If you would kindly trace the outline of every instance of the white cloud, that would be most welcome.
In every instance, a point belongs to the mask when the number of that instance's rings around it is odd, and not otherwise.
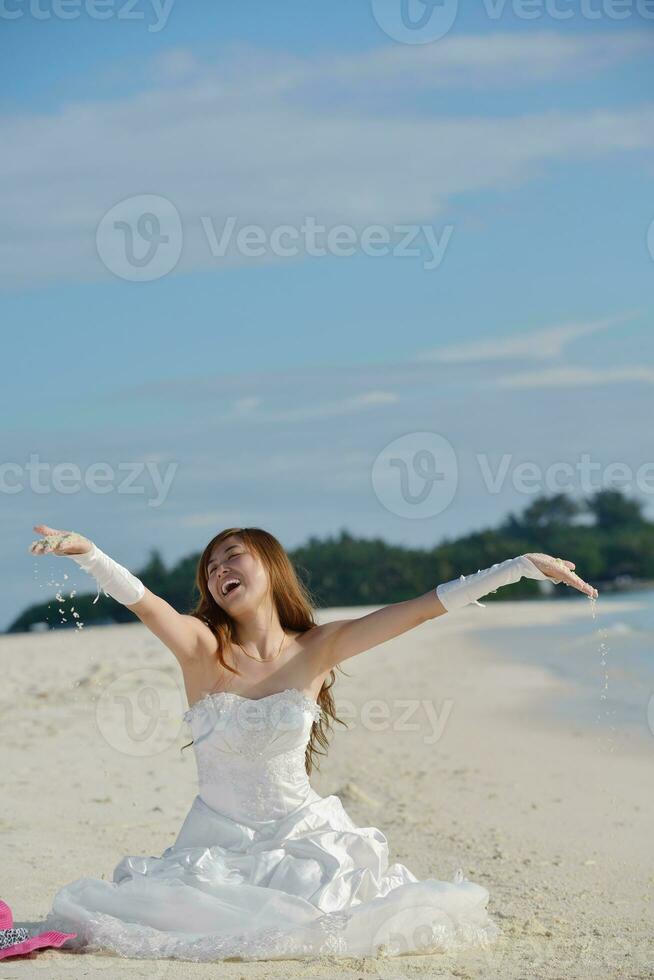
[[[643,366],[633,366],[601,368],[563,365],[542,371],[527,372],[504,376],[496,380],[494,386],[501,388],[545,388],[594,386],[608,384],[620,384],[630,382],[643,382],[654,385],[654,368]]]
[[[356,414],[367,409],[399,402],[399,396],[393,392],[376,390],[366,392],[332,401],[318,402],[311,400],[282,411],[266,410],[257,417],[263,422],[301,422],[313,420],[322,420],[336,417]]]
[[[651,43],[638,36],[564,39],[553,34],[454,38],[428,52],[401,45],[320,62],[317,67],[300,59],[249,50],[231,63],[199,69],[191,51],[179,50],[153,60],[148,88],[126,98],[68,103],[52,114],[13,115],[0,119],[0,201],[4,229],[0,243],[0,285],[10,288],[63,280],[90,281],[112,277],[97,256],[95,234],[102,216],[122,199],[153,193],[168,198],[181,213],[184,249],[174,274],[260,261],[231,251],[223,258],[212,256],[199,218],[210,217],[219,232],[228,216],[269,229],[284,223],[299,227],[308,215],[328,227],[344,222],[360,229],[372,224],[432,223],[456,195],[509,188],[540,175],[548,163],[573,162],[654,147],[654,105],[576,112],[551,111],[517,116],[439,116],[415,110],[415,74],[423,85],[440,85],[445,72],[462,85],[466,77],[504,77],[529,67],[533,79],[562,69],[581,75],[603,64],[636,56]],[[358,93],[358,78],[369,87],[371,99],[342,109],[330,100],[342,82],[344,92]],[[376,88],[381,79],[393,80],[393,101],[380,111]],[[263,261],[285,261],[268,255]]]
[[[288,488],[291,480],[295,493],[301,485],[318,486],[323,489],[360,482],[371,462],[369,448],[347,448],[342,445],[342,431],[331,429],[327,437],[328,441],[317,441],[313,444],[298,445],[297,449],[278,449],[265,439],[258,452],[244,451],[240,447],[232,448],[226,458],[209,453],[198,452],[184,462],[184,478],[188,486],[208,487],[215,483],[223,487],[266,481],[269,487]],[[221,520],[225,521],[228,515],[223,513]]]
[[[194,53],[187,48],[178,47],[159,52],[152,60],[150,67],[152,75],[160,81],[177,81],[188,77],[197,73],[200,68],[200,64]]]
[[[475,340],[465,343],[440,347],[420,353],[417,359],[424,361],[449,364],[514,359],[543,360],[559,356],[571,342],[623,323],[632,314],[623,314],[594,321],[580,322],[576,321],[537,329],[527,328],[520,332],[488,339]]]
[[[233,414],[240,417],[247,417],[254,413],[258,407],[262,404],[262,399],[253,395],[252,397],[246,397],[235,400],[232,405]]]
[[[452,36],[433,44],[415,46],[399,44],[384,47],[360,56],[333,58],[306,68],[303,81],[310,81],[312,75],[337,83],[372,84],[386,88],[409,84],[423,89],[453,85],[460,87],[519,82],[528,85],[550,79],[558,81],[568,78],[583,78],[635,59],[651,57],[654,52],[654,36],[640,32],[626,32],[622,34],[566,35],[550,31]],[[297,84],[297,74],[291,80]]]
[[[438,45],[385,45],[372,50],[343,55],[333,53],[309,59],[241,44],[219,49],[211,59],[203,62],[186,47],[170,49],[153,57],[145,69],[153,81],[193,73],[198,81],[218,83],[223,94],[240,100],[254,93],[304,97],[307,90],[315,97],[317,87],[338,92],[340,87],[352,99],[367,90],[430,89],[452,86],[467,88],[490,84],[537,84],[548,79],[556,81],[588,77],[624,63],[654,55],[654,37],[643,32],[606,33],[569,35],[546,30],[524,32],[453,36],[440,40]],[[244,74],[243,65],[250,65],[250,71]]]
[[[382,391],[371,391],[355,397],[351,400],[355,406],[364,406],[380,404],[387,404],[396,402],[398,399],[397,393]]]
[[[402,401],[397,391],[378,387],[356,392],[362,380],[376,385],[391,384],[398,389],[408,385],[413,393],[419,376],[425,376],[419,365],[394,365],[390,369],[384,365],[359,365],[350,372],[344,367],[314,369],[307,367],[301,378],[276,369],[254,377],[248,371],[222,376],[170,379],[160,383],[126,386],[106,397],[106,420],[110,422],[117,396],[123,404],[134,403],[141,418],[148,413],[150,404],[154,405],[155,418],[162,398],[170,405],[174,405],[174,417],[178,423],[183,419],[193,419],[195,429],[206,426],[207,431],[235,432],[284,423],[304,423],[362,415],[383,418],[376,410]],[[258,388],[262,395],[228,399],[232,389],[249,388]],[[147,457],[150,461],[170,462],[170,454],[149,452]],[[424,380],[427,385],[432,380],[430,371]]]

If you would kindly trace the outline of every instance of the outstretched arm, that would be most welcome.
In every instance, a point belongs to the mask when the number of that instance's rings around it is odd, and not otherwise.
[[[320,649],[323,669],[327,670],[339,663],[376,646],[446,612],[451,612],[471,603],[481,604],[478,599],[502,586],[516,582],[525,577],[568,584],[592,598],[597,598],[597,590],[576,575],[573,562],[539,553],[529,553],[494,565],[487,569],[444,583],[417,598],[389,605],[365,616],[354,619],[333,621],[321,627],[324,639]]]
[[[343,661],[372,648],[416,627],[429,619],[436,618],[447,611],[436,595],[435,589],[416,598],[391,604],[359,618],[332,621],[321,626],[322,640],[320,648],[321,669],[326,671]]]
[[[91,541],[78,533],[59,530],[43,525],[36,525],[33,529],[44,535],[42,539],[32,543],[30,550],[34,555],[48,553],[71,558],[90,575],[94,577],[98,586],[98,597],[101,588],[110,596],[130,609],[171,651],[181,664],[195,657],[208,644],[215,643],[215,639],[206,625],[195,617],[181,614],[162,598],[153,593],[134,575],[103,552]]]

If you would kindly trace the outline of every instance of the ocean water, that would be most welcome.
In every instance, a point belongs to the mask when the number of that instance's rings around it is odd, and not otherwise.
[[[587,598],[551,601],[586,603],[587,615],[573,621],[565,619],[552,625],[503,629],[480,630],[484,646],[496,651],[499,659],[509,657],[521,662],[543,666],[568,683],[569,694],[544,697],[546,709],[583,724],[595,724],[603,729],[628,728],[650,737],[654,752],[654,590],[599,597],[595,604],[596,615],[593,619],[593,603]]]

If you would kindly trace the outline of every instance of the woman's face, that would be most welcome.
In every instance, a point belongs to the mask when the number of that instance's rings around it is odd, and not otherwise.
[[[256,608],[264,599],[268,590],[268,578],[265,567],[257,555],[247,550],[243,542],[235,535],[221,541],[213,550],[207,564],[208,590],[218,605],[233,616],[246,609]],[[240,583],[236,586],[228,584],[235,581]]]

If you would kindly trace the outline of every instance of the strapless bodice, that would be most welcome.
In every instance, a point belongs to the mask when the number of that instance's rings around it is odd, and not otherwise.
[[[191,729],[198,772],[199,796],[213,809],[245,824],[279,819],[316,796],[310,785],[305,766],[305,755],[313,724],[321,715],[321,706],[298,689],[291,688],[259,699],[252,699],[229,692],[220,692],[206,695],[190,707],[183,716]]]

